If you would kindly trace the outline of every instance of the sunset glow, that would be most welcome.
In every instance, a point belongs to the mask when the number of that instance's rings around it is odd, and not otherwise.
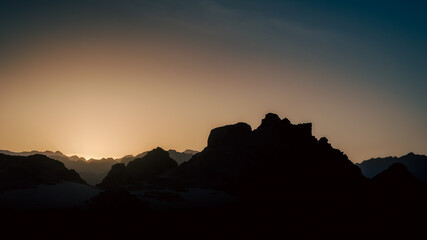
[[[319,138],[325,135],[333,145],[346,153],[355,163],[376,156],[401,155],[411,151],[425,154],[427,145],[426,72],[424,66],[427,55],[425,47],[416,44],[427,41],[425,26],[412,25],[420,31],[407,33],[413,35],[412,39],[401,37],[407,26],[395,26],[381,35],[374,33],[383,25],[393,25],[392,19],[377,17],[356,10],[354,16],[343,16],[347,8],[328,17],[314,10],[312,17],[300,19],[291,15],[274,13],[274,7],[259,9],[252,3],[241,9],[222,1],[191,1],[174,6],[170,1],[136,3],[130,1],[119,9],[116,5],[104,6],[106,13],[117,17],[107,19],[103,14],[93,15],[90,7],[79,14],[80,5],[69,3],[73,8],[57,16],[52,9],[35,10],[23,17],[16,6],[8,6],[15,16],[3,16],[2,34],[0,61],[0,148],[14,151],[37,150],[58,150],[67,154],[76,154],[87,158],[116,157],[139,153],[157,147],[182,151],[186,149],[203,150],[212,128],[245,120],[255,129],[266,112],[273,112],[290,119],[293,123],[312,122],[314,135]],[[409,26],[416,19],[418,11],[406,16]],[[308,9],[292,3],[293,10],[303,12]],[[361,26],[359,19],[372,23]],[[288,5],[275,6],[285,11]],[[391,6],[397,15],[399,8]],[[396,42],[406,49],[396,48]],[[173,13],[169,12],[171,8],[179,9]]]

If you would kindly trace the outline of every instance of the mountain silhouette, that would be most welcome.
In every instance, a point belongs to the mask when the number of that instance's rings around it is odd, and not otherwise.
[[[169,172],[174,169],[178,167],[178,164],[170,157],[168,152],[160,148],[156,148],[149,152],[142,158],[138,158],[130,162],[126,166],[124,163],[120,163],[113,165],[110,171],[101,183],[96,185],[103,188],[107,188],[121,185],[136,184],[149,179]]]
[[[286,118],[280,119],[276,114],[268,113],[255,130],[245,123],[238,123],[213,129],[208,138],[206,148],[179,166],[171,166],[148,177],[130,178],[128,171],[132,170],[134,176],[143,175],[144,168],[150,168],[141,164],[139,168],[130,163],[126,167],[123,163],[115,165],[103,182],[104,186],[124,187],[142,198],[147,200],[147,193],[153,194],[172,193],[182,197],[178,201],[185,201],[186,196],[196,196],[197,189],[214,190],[235,196],[238,201],[227,205],[211,205],[220,212],[223,210],[229,212],[237,211],[235,215],[228,213],[226,218],[239,218],[241,229],[260,229],[259,236],[263,236],[269,230],[284,237],[304,233],[305,238],[312,238],[319,235],[336,237],[351,234],[355,237],[372,236],[401,236],[408,232],[416,232],[417,224],[413,212],[427,213],[424,203],[427,199],[426,188],[401,165],[394,165],[373,179],[366,178],[358,167],[349,160],[345,154],[331,145],[325,137],[318,139],[312,135],[312,127],[311,123],[293,124]],[[168,162],[165,151],[156,148],[151,154],[159,156],[151,158],[152,164],[156,161]],[[140,184],[149,178],[148,184]],[[187,209],[185,214],[190,214],[191,210]],[[398,182],[402,187],[396,187]],[[222,221],[216,218],[215,222]]]
[[[245,123],[239,123],[213,129],[209,135],[207,147],[201,152],[193,156],[191,160],[182,164],[176,172],[177,178],[192,186],[209,187],[252,195],[254,188],[269,192],[273,189],[286,187],[292,189],[339,189],[353,187],[364,183],[365,179],[358,168],[339,150],[332,148],[326,138],[316,139],[311,132],[312,125],[310,123],[294,125],[287,119],[281,119],[275,114],[270,113],[266,115],[259,127],[252,131],[250,126]]]
[[[215,239],[225,236],[236,238],[297,238],[310,239],[322,237],[335,238],[397,238],[407,239],[424,233],[427,196],[427,186],[413,175],[404,164],[396,163],[385,169],[371,179],[364,176],[360,168],[351,162],[343,152],[332,147],[327,138],[313,136],[311,123],[293,124],[286,118],[281,119],[277,114],[268,113],[256,129],[242,122],[213,129],[208,136],[206,148],[179,165],[171,157],[171,153],[159,148],[143,153],[143,157],[131,160],[128,164],[116,162],[99,185],[97,191],[104,191],[95,197],[92,193],[90,200],[79,206],[46,212],[16,214],[12,212],[6,216],[22,227],[22,221],[31,226],[39,224],[35,229],[44,229],[47,221],[51,229],[59,229],[66,222],[68,226],[77,222],[97,236],[99,232],[93,229],[107,229],[104,236],[109,239],[111,231],[122,237],[126,232],[129,236],[167,233],[168,237],[185,236],[206,236]],[[16,182],[50,182],[55,185],[63,179],[70,179],[66,173],[78,174],[66,169],[62,163],[49,159],[49,163],[65,170],[48,181],[51,177],[27,178],[27,172],[36,171],[35,176],[52,176],[40,170],[40,164],[29,169],[21,166],[20,161],[9,161],[0,171],[4,183]],[[25,159],[26,157],[8,156],[3,158]],[[39,154],[30,158],[48,158]],[[20,188],[30,184],[18,184]],[[57,167],[42,167],[49,170]],[[129,160],[133,156],[124,156]]]
[[[368,181],[361,173],[360,169],[349,160],[346,155],[331,146],[326,138],[315,139],[311,131],[312,125],[309,123],[293,125],[287,118],[281,119],[275,114],[270,113],[265,116],[258,128],[253,131],[247,123],[239,123],[213,129],[208,137],[207,146],[202,152],[193,155],[191,159],[178,167],[173,164],[167,153],[159,148],[147,153],[145,157],[131,161],[126,167],[123,163],[114,165],[108,175],[99,186],[104,187],[115,185],[131,185],[147,179],[166,172],[171,172],[163,182],[169,182],[169,187],[174,188],[178,185],[182,187],[210,188],[224,191],[247,198],[273,196],[271,193],[277,193],[274,198],[278,197],[283,194],[274,189],[281,188],[286,188],[293,191],[308,190],[325,191],[347,191],[347,189],[361,188]],[[168,167],[157,167],[155,164]],[[156,173],[149,174],[148,170]]]
[[[142,153],[135,156],[131,155],[127,155],[121,158],[114,159],[114,158],[91,159],[87,160],[85,158],[76,156],[77,155],[69,156],[65,155],[59,151],[54,152],[52,151],[37,151],[17,152],[13,152],[5,150],[0,150],[0,152],[7,155],[22,156],[28,156],[38,154],[44,155],[52,159],[54,159],[64,163],[65,167],[69,169],[73,169],[89,184],[93,186],[101,182],[108,173],[112,166],[117,163],[124,163],[126,164],[136,159],[137,158],[141,158],[146,155],[148,151]],[[189,160],[197,151],[189,150],[185,150],[187,151],[182,153],[174,150],[168,150],[169,154],[171,158],[175,160],[179,164]]]
[[[82,179],[76,171],[67,169],[64,164],[56,160],[51,159],[43,155],[19,156],[13,156],[2,154],[0,154],[0,191],[3,191],[22,188],[27,188],[34,187],[40,184],[44,184],[53,185],[64,181],[82,184],[86,184],[86,182]]]
[[[166,152],[160,149],[155,149],[143,158],[134,160],[127,165],[115,164],[99,187],[123,187],[144,199],[148,199],[147,193],[160,195],[164,193],[178,194],[182,199],[162,201],[167,205],[177,201],[191,201],[198,196],[199,189],[221,192],[233,196],[238,200],[218,205],[209,205],[219,212],[235,212],[224,215],[229,219],[238,218],[239,228],[262,229],[259,233],[267,231],[266,226],[270,229],[282,229],[285,225],[289,234],[304,231],[312,234],[326,229],[328,234],[342,234],[349,225],[360,226],[365,217],[366,209],[372,209],[374,205],[359,204],[372,192],[369,180],[364,177],[359,169],[341,151],[333,148],[325,137],[318,139],[312,135],[312,127],[311,123],[293,124],[286,118],[280,119],[276,114],[268,113],[257,128],[253,130],[247,123],[239,123],[216,128],[212,130],[208,138],[206,148],[181,165],[171,164]],[[150,168],[148,164],[142,165],[145,159],[153,167],[156,160],[167,166],[148,176],[143,172]],[[182,214],[189,214],[194,210],[188,209]],[[215,218],[214,222],[223,221]],[[207,223],[212,221],[203,218]]]
[[[399,157],[372,158],[356,164],[361,170],[364,175],[369,178],[372,178],[381,172],[385,170],[393,164],[396,163],[400,163],[404,164],[413,175],[423,182],[427,182],[427,156],[423,155],[413,154],[415,153],[409,153],[409,154]]]

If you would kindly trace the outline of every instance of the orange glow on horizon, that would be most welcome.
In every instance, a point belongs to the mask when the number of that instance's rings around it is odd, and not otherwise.
[[[110,42],[106,36],[80,36],[72,40],[57,35],[36,41],[11,59],[7,66],[0,69],[0,78],[8,80],[0,82],[0,148],[15,151],[47,149],[67,153],[77,153],[85,158],[120,157],[130,154],[137,154],[156,147],[181,151],[187,149],[202,150],[205,146],[210,130],[216,127],[241,121],[251,124],[253,128],[257,128],[266,112],[276,112],[281,118],[288,117],[293,123],[313,122],[315,137],[327,136],[334,146],[339,148],[356,161],[382,155],[401,155],[407,152],[407,146],[411,146],[411,151],[422,151],[425,137],[417,133],[416,128],[404,129],[414,136],[402,145],[398,138],[403,131],[395,128],[409,120],[394,114],[395,108],[402,109],[397,102],[391,110],[388,96],[382,96],[356,85],[340,85],[340,78],[351,77],[338,72],[328,73],[320,68],[310,67],[310,71],[290,61],[219,49],[205,45],[192,45],[176,40],[157,42],[152,39],[137,38],[130,41],[118,38]]]

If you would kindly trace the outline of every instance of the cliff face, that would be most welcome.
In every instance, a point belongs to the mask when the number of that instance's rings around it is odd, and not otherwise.
[[[64,164],[56,160],[51,159],[43,155],[34,155],[25,157],[21,156],[11,156],[3,154],[0,154],[0,191],[10,190],[20,188],[25,188],[34,187],[40,184],[56,184],[60,182],[73,182],[83,184],[87,183],[82,179],[76,171],[67,169]]]

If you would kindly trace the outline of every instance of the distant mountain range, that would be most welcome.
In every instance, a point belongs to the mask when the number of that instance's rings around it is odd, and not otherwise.
[[[9,151],[5,150],[0,150],[0,153],[13,156],[29,156],[37,154],[40,154],[59,161],[63,163],[69,169],[73,169],[78,172],[81,177],[90,185],[95,185],[101,182],[113,165],[117,163],[122,163],[126,164],[135,159],[140,158],[146,155],[148,151],[142,153],[137,155],[138,156],[129,155],[116,159],[112,158],[92,159],[86,160],[85,158],[73,155],[74,156],[67,156],[59,151],[54,152],[52,151],[46,151],[42,152],[38,151],[14,152]],[[189,160],[198,151],[191,150],[187,150],[183,152],[178,152],[174,150],[169,150],[169,156],[173,159],[179,164]]]
[[[410,153],[400,157],[395,157],[373,158],[356,164],[361,170],[364,175],[369,178],[372,178],[388,168],[395,163],[400,163],[406,166],[411,173],[420,180],[427,183],[427,156],[423,155],[413,154],[415,153]]]

